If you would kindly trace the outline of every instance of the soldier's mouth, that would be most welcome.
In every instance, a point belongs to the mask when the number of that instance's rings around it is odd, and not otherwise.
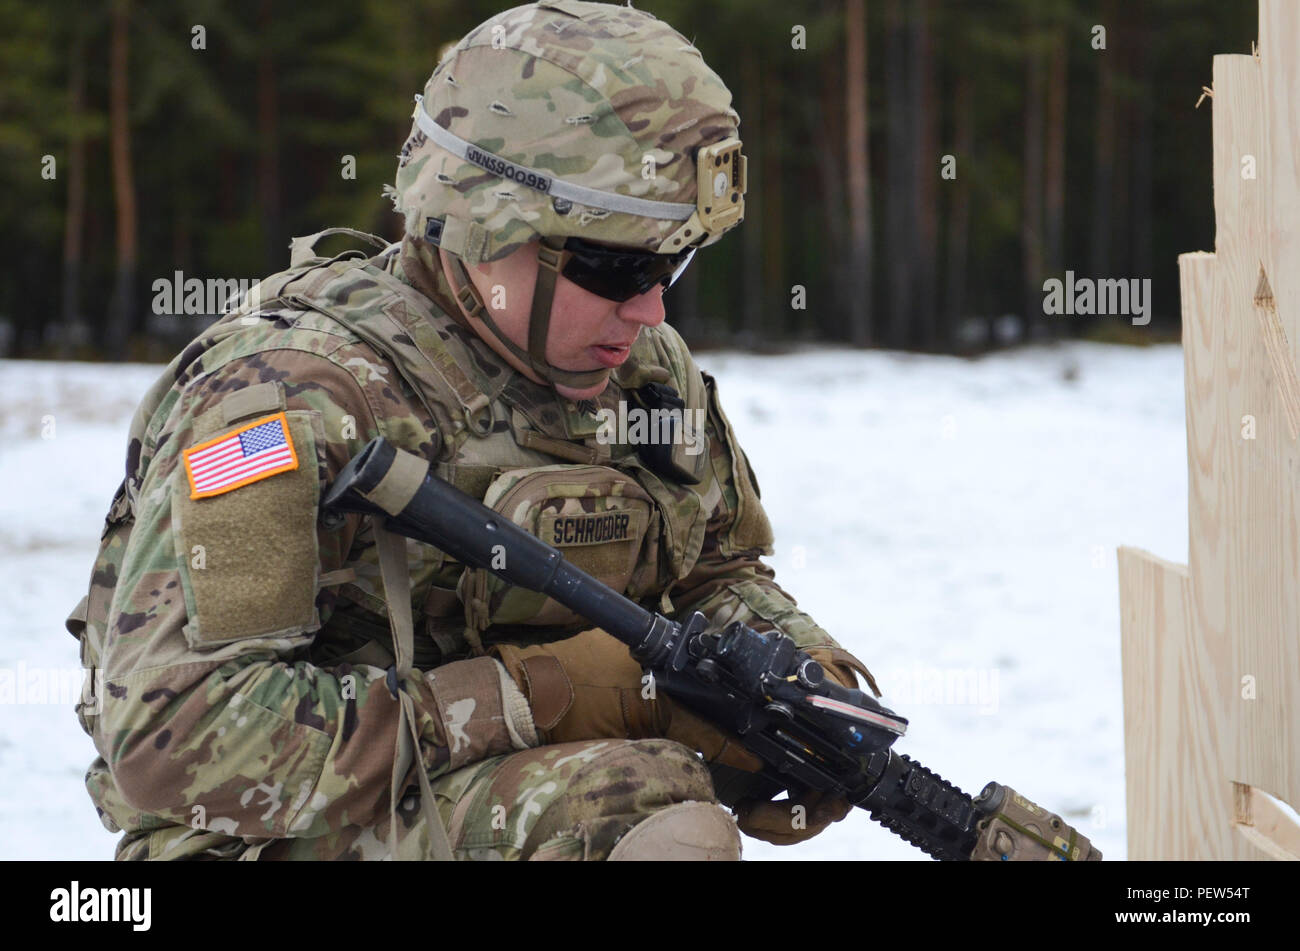
[[[630,345],[622,346],[596,345],[589,348],[596,360],[603,366],[610,368],[618,367],[626,360],[631,349]]]

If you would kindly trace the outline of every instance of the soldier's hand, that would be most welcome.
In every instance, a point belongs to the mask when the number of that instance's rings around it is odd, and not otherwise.
[[[548,744],[589,739],[663,737],[680,742],[703,755],[707,762],[717,762],[750,772],[761,770],[762,762],[743,748],[736,737],[713,726],[655,690],[625,644],[603,631],[596,628],[559,642],[523,647],[499,643],[491,648],[528,697],[541,741]]]
[[[763,767],[762,761],[743,747],[739,738],[710,724],[679,704],[673,704],[666,697],[657,702],[665,703],[670,711],[670,725],[666,736],[691,748],[702,754],[707,763],[715,762],[749,772],[759,772]]]
[[[773,801],[741,800],[735,807],[738,828],[746,834],[775,845],[792,845],[812,837],[823,831],[832,823],[842,820],[853,807],[845,798],[811,790],[801,797]]]
[[[855,671],[862,674],[871,690],[876,696],[880,695],[873,677],[862,662],[842,648],[813,647],[804,649],[807,654],[821,665],[830,679],[847,688],[861,689],[855,675]]]
[[[832,823],[842,820],[853,807],[846,799],[810,790],[801,797],[772,801],[741,799],[735,807],[738,826],[745,834],[776,845],[790,845],[807,840],[823,831]],[[830,678],[845,687],[855,689],[859,687],[853,670],[862,670],[874,690],[875,685],[862,663],[841,649],[812,648],[805,651],[821,664]]]

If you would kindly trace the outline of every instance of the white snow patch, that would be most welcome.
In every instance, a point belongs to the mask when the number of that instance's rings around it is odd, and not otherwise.
[[[804,609],[873,670],[889,704],[912,721],[909,732],[896,746],[972,794],[995,779],[1075,822],[1112,860],[1125,856],[1125,803],[1116,546],[1133,544],[1177,563],[1187,561],[1187,498],[1182,351],[1174,345],[1141,349],[1073,343],[1008,352],[979,360],[828,349],[776,357],[710,352],[697,360],[718,379],[723,404],[756,471],[777,539],[776,578]],[[105,511],[121,475],[132,410],[162,367],[0,361],[0,604],[0,667],[76,667],[79,654],[62,621],[85,590]],[[68,705],[51,703],[0,706],[0,858],[110,859],[116,839],[100,826],[81,779],[95,752]],[[789,849],[745,839],[749,859],[925,859],[857,811],[827,833]],[[1065,366],[1077,367],[1077,380],[1064,379]]]

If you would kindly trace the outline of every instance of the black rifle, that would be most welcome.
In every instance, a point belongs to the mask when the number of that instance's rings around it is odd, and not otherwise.
[[[820,665],[779,632],[759,633],[739,622],[708,633],[709,620],[697,611],[679,623],[647,610],[567,562],[559,551],[431,473],[396,507],[390,490],[382,495],[392,512],[369,500],[397,460],[399,451],[381,437],[370,442],[340,473],[321,503],[324,509],[365,513],[385,518],[387,529],[437,547],[470,567],[484,569],[514,585],[545,594],[623,642],[669,697],[734,735],[766,765],[760,778],[765,798],[787,789],[796,794],[815,789],[843,797],[910,843],[939,860],[1014,859],[1098,860],[1101,853],[1063,820],[993,781],[975,798],[891,747],[908,723],[871,696],[828,679]]]

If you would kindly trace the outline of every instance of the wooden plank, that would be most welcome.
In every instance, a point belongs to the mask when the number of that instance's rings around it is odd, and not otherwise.
[[[1278,313],[1276,302],[1265,270],[1261,267],[1254,299],[1256,312],[1260,319],[1260,329],[1278,389],[1278,396],[1282,403],[1290,437],[1293,443],[1300,435],[1300,378],[1297,374],[1295,361],[1292,354],[1288,335]]]
[[[1300,856],[1300,828],[1266,792],[1294,806],[1300,801],[1300,425],[1300,127],[1300,5],[1290,0],[1260,0],[1260,56],[1216,56],[1213,61],[1215,252],[1180,255],[1189,475],[1189,565],[1185,568],[1128,547],[1119,551],[1130,859],[1201,859],[1290,858]]]
[[[1130,860],[1206,859],[1243,856],[1247,846],[1232,834],[1232,790],[1222,773],[1222,698],[1215,686],[1214,658],[1199,657],[1188,569],[1129,546],[1119,548],[1119,563],[1127,802],[1128,856]]]
[[[1215,793],[1214,810],[1201,803],[1190,822],[1213,823],[1220,833],[1209,840],[1204,858],[1222,858],[1236,854],[1236,840],[1230,835],[1231,797],[1226,773],[1233,730],[1231,707],[1238,692],[1230,634],[1232,602],[1227,578],[1248,552],[1242,551],[1235,510],[1241,453],[1234,451],[1240,428],[1224,395],[1241,375],[1239,338],[1231,321],[1223,319],[1228,282],[1223,279],[1220,256],[1196,253],[1179,256],[1189,473],[1189,595],[1192,605],[1182,646],[1184,653],[1169,660],[1177,667],[1164,674],[1184,683],[1196,683],[1172,702],[1196,702],[1204,712],[1204,720],[1190,733],[1167,737],[1176,749],[1186,747],[1207,762],[1207,773],[1184,777],[1190,782],[1210,782]],[[1181,842],[1176,853],[1162,857],[1191,858],[1192,842]],[[1216,137],[1220,132],[1222,110],[1216,114]],[[1196,666],[1194,675],[1186,669],[1190,657]]]
[[[1230,637],[1241,630],[1240,599],[1233,596],[1236,573],[1251,562],[1241,529],[1240,492],[1244,482],[1243,467],[1259,460],[1249,452],[1258,443],[1242,439],[1243,416],[1254,415],[1257,428],[1268,424],[1263,417],[1269,406],[1250,405],[1244,394],[1246,319],[1256,320],[1253,309],[1254,282],[1246,287],[1241,263],[1253,255],[1260,236],[1258,181],[1243,178],[1243,158],[1260,154],[1258,62],[1252,56],[1214,56],[1213,138],[1216,254],[1179,256],[1189,467],[1189,571],[1200,634],[1214,649],[1221,675],[1215,689],[1221,699],[1237,694],[1238,675],[1232,667]]]
[[[1279,860],[1300,861],[1300,824],[1284,812],[1274,799],[1261,791],[1244,784],[1233,783],[1236,832],[1246,841],[1271,857]]]
[[[1300,55],[1300,5],[1291,0],[1261,0],[1259,8],[1259,47],[1261,67],[1261,108],[1268,146],[1263,161],[1267,170],[1270,193],[1267,208],[1267,245],[1264,263],[1281,313],[1291,315],[1288,329],[1295,358],[1297,309],[1300,305]]]
[[[1238,670],[1257,675],[1256,700],[1239,704],[1233,779],[1257,787],[1300,809],[1300,478],[1300,449],[1287,423],[1283,393],[1294,383],[1300,340],[1300,56],[1300,5],[1292,0],[1262,0],[1260,7],[1260,115],[1264,136],[1259,183],[1264,186],[1261,227],[1262,239],[1252,271],[1265,270],[1273,304],[1255,310],[1260,344],[1251,350],[1251,369],[1259,380],[1251,399],[1269,403],[1268,427],[1260,426],[1254,451],[1261,464],[1248,468],[1246,520],[1242,527],[1254,543],[1249,585],[1238,593],[1243,600],[1255,600],[1255,608],[1243,607],[1255,624],[1234,644]]]
[[[1121,547],[1118,552],[1121,613],[1121,647],[1125,741],[1127,850],[1129,860],[1171,858],[1181,850],[1182,839],[1178,834],[1184,808],[1162,809],[1160,803],[1184,782],[1177,753],[1176,737],[1163,717],[1176,690],[1177,678],[1168,665],[1179,665],[1179,643],[1191,619],[1185,571],[1173,564],[1165,568],[1161,560],[1133,548]]]
[[[1230,778],[1288,798],[1286,775],[1295,764],[1294,746],[1286,749],[1287,731],[1278,732],[1296,680],[1288,680],[1282,631],[1297,631],[1297,558],[1288,554],[1287,536],[1293,533],[1284,515],[1295,503],[1281,456],[1293,443],[1256,298],[1268,239],[1266,223],[1273,178],[1262,114],[1261,61],[1249,56],[1215,56],[1214,167],[1217,253],[1209,299],[1183,301],[1193,347],[1184,355],[1189,366],[1211,366],[1210,373],[1187,373],[1189,454],[1194,443],[1199,464],[1191,469],[1189,486],[1190,573],[1204,633],[1209,642],[1230,644],[1232,654],[1221,685],[1233,739],[1225,748]],[[1253,160],[1255,179],[1243,174]]]

